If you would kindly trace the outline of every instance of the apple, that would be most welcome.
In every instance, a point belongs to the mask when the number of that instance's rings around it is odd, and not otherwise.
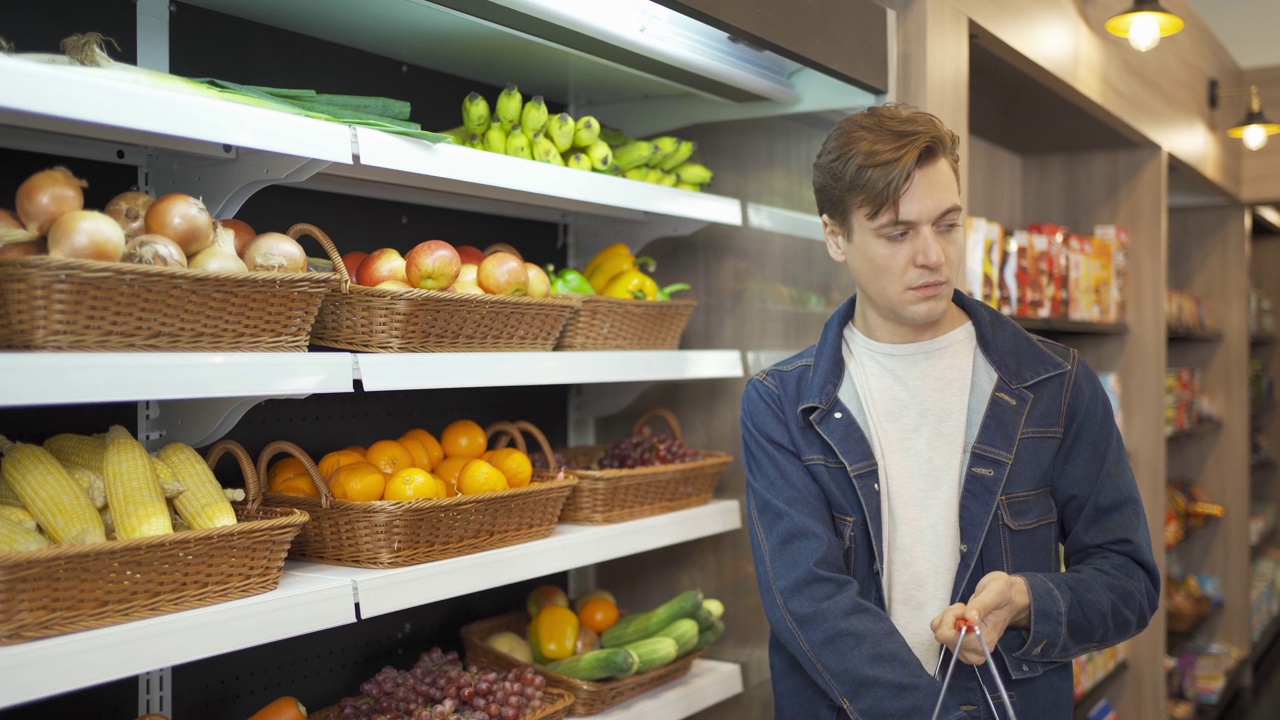
[[[354,280],[358,268],[360,264],[369,254],[368,252],[358,250],[354,251],[350,251],[342,255],[341,258],[349,276]]]
[[[573,600],[572,609],[576,612],[581,612],[582,607],[590,600],[600,598],[605,599],[617,606],[616,598],[610,591],[600,588],[593,588],[584,592]]]
[[[395,248],[380,248],[370,253],[360,264],[357,269],[355,280],[359,285],[373,287],[386,280],[398,280],[407,283],[404,257]]]
[[[460,267],[460,271],[458,276],[455,281],[463,281],[475,283],[477,278],[478,262],[474,263],[464,262]]]
[[[449,291],[461,294],[473,294],[482,295],[486,294],[484,290],[473,281],[465,281],[460,279],[450,286]]]
[[[407,282],[397,279],[389,279],[381,282],[373,287],[381,289],[416,289]]]
[[[464,264],[469,263],[477,265],[484,259],[485,253],[475,246],[469,245],[458,245],[456,248]]]
[[[551,282],[549,277],[545,271],[539,266],[533,263],[525,262],[524,264],[527,274],[527,281],[526,296],[533,298],[545,298],[550,296]]]
[[[430,290],[440,290],[449,287],[456,279],[460,272],[461,260],[458,252],[452,245],[442,240],[433,239],[420,243],[412,248],[405,257],[405,272],[408,283],[416,288]]]
[[[528,285],[528,274],[522,261],[510,253],[499,251],[487,256],[477,268],[477,284],[487,293],[497,295],[524,296]]]
[[[569,599],[563,589],[553,585],[539,585],[527,596],[526,608],[531,618],[536,618],[541,609],[550,606],[570,607]]]
[[[510,244],[500,242],[491,244],[484,249],[484,255],[488,256],[498,252],[505,252],[515,256],[523,261],[523,257],[519,251]]]

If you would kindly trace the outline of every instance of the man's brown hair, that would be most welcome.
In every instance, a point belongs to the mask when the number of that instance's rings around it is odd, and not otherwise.
[[[824,141],[813,166],[813,185],[818,210],[847,233],[850,229],[854,210],[864,210],[871,219],[896,206],[916,168],[943,158],[949,163],[959,182],[959,138],[934,115],[906,105],[886,104],[849,115],[842,119]]]

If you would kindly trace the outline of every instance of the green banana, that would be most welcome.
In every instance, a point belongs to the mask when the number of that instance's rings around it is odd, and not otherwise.
[[[658,150],[658,146],[653,142],[641,140],[637,140],[613,149],[614,159],[624,171],[645,165],[652,156]]]
[[[560,153],[564,153],[572,149],[575,130],[575,121],[566,111],[548,118],[544,131]]]
[[[606,171],[613,163],[612,150],[605,142],[598,139],[583,148],[591,162],[593,169],[600,171]]]
[[[462,113],[463,125],[469,133],[483,135],[490,125],[491,119],[490,107],[486,99],[478,93],[473,91],[467,95],[462,104]]]
[[[670,187],[674,187],[678,181],[678,177],[673,173],[671,173],[658,169],[659,177],[657,184],[661,186]]]
[[[662,136],[650,140],[657,145],[658,149],[654,156],[646,163],[651,167],[658,167],[666,158],[677,150],[680,140],[673,136]]]
[[[664,171],[670,171],[688,160],[696,149],[696,143],[690,140],[681,140],[674,151],[666,156],[657,166]]]
[[[711,182],[713,175],[712,171],[699,163],[693,162],[686,162],[672,169],[679,181],[694,184],[705,185]]]
[[[531,143],[533,158],[538,161],[563,166],[564,162],[551,140],[545,136],[545,133],[540,132],[532,134]]]
[[[573,147],[586,148],[598,139],[600,128],[598,121],[592,116],[582,116],[576,122],[573,143]],[[609,147],[606,142],[605,147]]]
[[[505,154],[508,134],[500,122],[495,122],[490,125],[484,136],[484,150],[501,154]]]
[[[593,169],[593,165],[591,160],[584,151],[575,151],[564,156],[564,160],[567,167],[576,169],[589,171]]]
[[[460,126],[442,131],[439,133],[450,136],[458,145],[466,144],[467,138],[469,134],[465,126]]]
[[[513,83],[509,83],[499,95],[495,107],[494,115],[509,133],[513,126],[519,123],[523,107],[523,98],[517,86]]]
[[[482,135],[475,133],[470,133],[465,144],[470,148],[484,150],[484,140]]]
[[[649,183],[658,184],[662,177],[662,171],[658,168],[654,167],[646,168],[646,174],[644,178],[644,181]]]
[[[539,95],[524,103],[521,115],[520,122],[526,133],[532,136],[543,131],[548,119],[548,111],[543,97]]]
[[[644,166],[624,170],[624,176],[629,179],[641,181],[645,181],[649,170],[650,169]]]
[[[678,189],[686,190],[696,192],[702,192],[702,186],[694,184],[688,183],[677,182],[675,186]]]
[[[509,156],[532,160],[533,158],[529,137],[523,133],[521,126],[518,124],[512,127],[507,138],[505,154]]]
[[[601,126],[599,137],[612,147],[617,148],[632,142],[632,139],[619,129]]]
[[[618,164],[615,162],[609,165],[605,168],[598,171],[604,174],[611,175],[617,177],[624,177],[624,172]]]

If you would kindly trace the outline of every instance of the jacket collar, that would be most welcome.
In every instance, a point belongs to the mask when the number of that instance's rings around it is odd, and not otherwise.
[[[1020,388],[1069,369],[1069,364],[1047,349],[1012,320],[985,304],[955,289],[952,299],[970,318],[973,323],[978,346],[999,377],[1012,387]],[[836,396],[845,371],[842,349],[844,327],[853,319],[856,300],[856,292],[838,308],[826,322],[814,350],[812,371],[798,411],[801,421],[808,411],[829,407]]]

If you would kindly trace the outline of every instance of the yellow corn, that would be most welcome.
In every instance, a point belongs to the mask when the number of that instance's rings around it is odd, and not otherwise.
[[[36,550],[49,546],[49,541],[37,532],[0,516],[0,552]]]
[[[23,443],[14,444],[0,435],[0,451],[5,454],[0,468],[6,480],[43,529],[56,542],[62,544],[81,544],[105,541],[105,534],[100,517],[87,496],[56,459],[40,446]]]
[[[38,531],[38,525],[33,515],[24,508],[7,505],[0,505],[0,517],[16,523],[32,531]]]
[[[194,449],[187,445],[175,442],[165,446],[158,453],[158,458],[171,467],[188,488],[173,500],[174,507],[192,529],[204,529],[237,524],[236,515],[220,484],[206,463]]]
[[[105,534],[108,540],[113,540],[117,539],[115,532],[114,520],[109,506],[105,506],[99,509],[99,514],[103,523]]]
[[[77,466],[101,475],[106,446],[105,438],[71,433],[62,433],[48,438],[44,443],[44,447],[66,466]],[[157,479],[166,498],[174,498],[185,489],[172,470],[153,457]]]
[[[5,480],[1,471],[0,473],[0,505],[7,506],[24,507],[21,500],[13,489]]]
[[[93,504],[99,510],[106,506],[106,499],[105,484],[102,478],[101,474],[80,466],[64,464],[64,467],[72,478],[82,489]]]
[[[176,474],[173,468],[158,457],[151,456],[156,470],[157,478],[163,494],[167,500],[173,500],[186,490],[186,485]]]
[[[117,538],[123,540],[171,534],[172,528],[165,499],[158,483],[154,464],[146,450],[123,426],[115,425],[108,430],[103,465],[103,474],[108,502],[114,521]]]

